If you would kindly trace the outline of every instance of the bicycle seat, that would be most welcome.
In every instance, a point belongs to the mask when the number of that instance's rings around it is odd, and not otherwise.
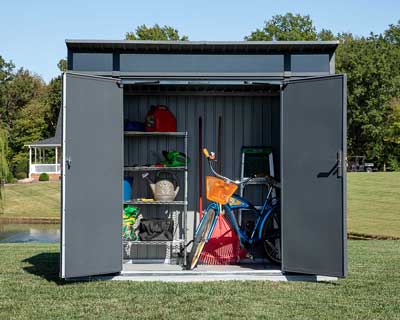
[[[258,174],[254,176],[256,177],[254,178],[265,178],[269,184],[275,187],[280,188],[281,188],[281,183],[275,178],[267,174]]]

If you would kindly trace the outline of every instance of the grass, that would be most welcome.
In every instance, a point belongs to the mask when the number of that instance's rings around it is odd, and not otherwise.
[[[388,173],[380,172],[374,173],[348,173],[348,231],[362,234],[377,235],[400,237],[400,172],[392,172]]]
[[[400,241],[373,241],[349,241],[349,277],[334,283],[317,283],[295,282],[286,283],[258,282],[168,283],[146,283],[108,281],[72,283],[64,283],[58,279],[58,245],[32,244],[0,244],[0,319],[72,319],[81,318],[106,319],[221,319],[400,319]]]
[[[60,218],[60,182],[41,182],[39,183],[6,185],[5,187],[4,208],[3,209],[4,213],[0,215],[0,217],[32,217],[36,218],[41,217],[49,217]]]

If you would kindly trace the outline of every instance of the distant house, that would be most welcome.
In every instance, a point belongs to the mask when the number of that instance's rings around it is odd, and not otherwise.
[[[51,180],[59,180],[61,172],[60,164],[61,158],[61,139],[62,117],[62,112],[60,111],[58,118],[57,124],[56,131],[54,136],[50,138],[34,142],[26,145],[29,149],[29,178],[36,180],[38,180],[41,173],[47,173]],[[47,157],[45,156],[47,151]]]

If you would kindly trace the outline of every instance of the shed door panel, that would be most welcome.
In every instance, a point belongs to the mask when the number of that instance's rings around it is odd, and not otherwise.
[[[121,271],[122,265],[122,254],[121,231],[122,197],[123,137],[122,127],[123,119],[123,93],[115,81],[111,79],[66,73],[63,78],[64,84],[63,107],[64,116],[63,131],[63,169],[62,234],[61,277],[66,278],[113,273]]]
[[[347,274],[346,249],[345,201],[345,169],[339,167],[344,163],[346,151],[345,147],[346,131],[345,123],[346,105],[346,78],[341,75],[323,77],[289,81],[284,87],[281,95],[282,101],[282,142],[281,146],[282,154],[281,174],[282,182],[282,267],[283,271],[335,276],[342,277]]]

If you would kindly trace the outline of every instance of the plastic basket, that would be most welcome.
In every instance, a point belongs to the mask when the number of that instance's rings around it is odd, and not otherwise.
[[[229,199],[234,193],[238,187],[235,183],[228,183],[221,179],[211,176],[206,176],[206,196],[208,200],[218,203],[222,205],[228,203]]]

